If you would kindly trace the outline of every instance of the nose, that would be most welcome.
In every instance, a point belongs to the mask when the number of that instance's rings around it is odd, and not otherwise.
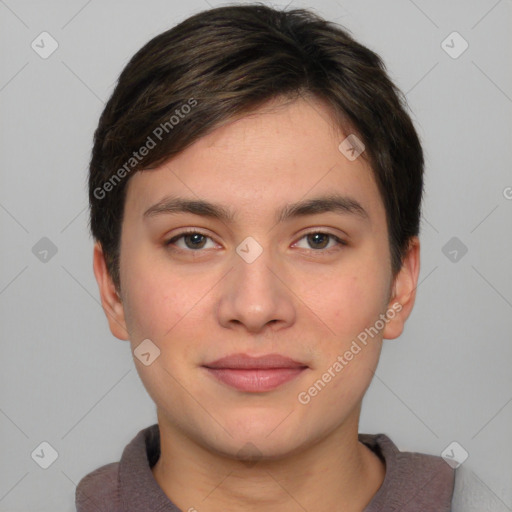
[[[233,255],[233,267],[222,281],[222,285],[217,312],[219,323],[226,328],[243,328],[252,333],[259,333],[267,329],[275,330],[288,327],[295,321],[296,311],[293,292],[290,288],[290,279],[285,268],[272,258],[269,250],[264,250],[257,259],[249,263],[237,254]]]

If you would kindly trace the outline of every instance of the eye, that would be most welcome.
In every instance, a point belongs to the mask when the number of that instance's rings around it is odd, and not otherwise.
[[[303,236],[300,240],[306,239],[307,243],[310,244],[310,248],[306,247],[304,248],[315,251],[325,249],[328,244],[330,240],[335,242],[335,245],[322,252],[330,252],[333,248],[337,250],[342,248],[339,246],[346,246],[347,244],[345,241],[334,235],[329,233],[317,231],[315,232],[310,232]]]
[[[201,249],[214,248],[214,247],[207,247],[207,240],[212,240],[210,237],[196,230],[188,230],[177,235],[165,242],[165,246],[175,246],[179,249],[185,251],[189,250],[196,252]],[[334,250],[342,249],[340,246],[347,246],[346,242],[335,235],[325,232],[316,231],[308,233],[299,240],[307,239],[306,240],[310,247],[301,247],[309,250],[317,252],[327,248],[324,252],[330,252]],[[334,242],[334,246],[328,247],[329,242]],[[179,241],[183,241],[180,247]],[[297,246],[298,242],[293,245]]]
[[[211,240],[210,237],[198,231],[190,230],[175,236],[166,242],[165,243],[166,246],[176,245],[178,249],[185,250],[189,249],[193,251],[200,249],[209,248],[205,247],[207,238]],[[176,242],[180,240],[183,239],[185,246],[179,246]]]

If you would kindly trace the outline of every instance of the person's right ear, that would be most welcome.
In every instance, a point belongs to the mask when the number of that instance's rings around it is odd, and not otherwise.
[[[126,327],[124,309],[121,298],[118,294],[112,279],[108,271],[103,251],[100,242],[96,242],[94,246],[93,263],[93,269],[99,289],[103,309],[107,317],[112,334],[119,339],[124,340],[129,340],[128,331]]]

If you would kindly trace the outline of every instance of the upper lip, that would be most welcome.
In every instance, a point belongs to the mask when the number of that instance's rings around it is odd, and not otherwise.
[[[240,369],[251,369],[294,368],[307,367],[307,365],[301,362],[296,361],[288,357],[278,354],[270,354],[254,357],[244,353],[235,353],[203,365],[208,368],[221,369],[219,368]]]

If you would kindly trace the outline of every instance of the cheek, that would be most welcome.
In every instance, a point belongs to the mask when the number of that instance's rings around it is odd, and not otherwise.
[[[220,278],[211,272],[194,270],[181,268],[177,265],[172,265],[165,258],[158,261],[154,259],[150,264],[142,256],[137,258],[132,256],[132,260],[127,262],[125,317],[132,344],[132,351],[143,340],[147,338],[153,341],[161,351],[157,367],[139,368],[143,379],[150,387],[154,379],[160,379],[163,386],[166,379],[166,373],[159,373],[156,369],[162,365],[182,380],[186,380],[186,372],[195,365],[204,345],[211,336],[211,329],[214,324],[214,316],[205,311],[209,303],[208,294],[212,292],[214,283]]]
[[[191,364],[197,351],[197,342],[201,337],[192,335],[201,321],[199,309],[200,300],[212,286],[205,282],[206,275],[194,279],[189,276],[185,276],[167,263],[152,261],[148,264],[149,259],[145,259],[142,255],[132,254],[125,261],[125,274],[123,284],[126,296],[124,300],[125,317],[133,351],[145,339],[151,339],[161,351],[158,357],[152,364],[145,366],[135,359],[135,364],[140,377],[153,400],[158,404],[167,403],[182,404],[177,408],[186,406],[179,391],[182,387],[169,384],[170,372],[178,382],[185,382]]]
[[[382,344],[381,335],[369,335],[370,327],[374,326],[383,311],[382,307],[385,297],[385,289],[377,275],[351,273],[345,277],[339,276],[335,284],[330,283],[322,295],[316,297],[319,314],[329,327],[328,335],[316,338],[318,342],[315,347],[317,365],[308,386],[312,396],[319,396],[310,402],[322,412],[329,411],[328,416],[335,422],[341,409],[352,410],[364,394],[370,383],[378,362]]]
[[[142,254],[132,254],[125,260],[125,275],[122,280],[125,291],[124,307],[128,330],[132,336],[153,339],[163,341],[167,334],[175,329],[179,328],[180,323],[194,313],[194,306],[204,294],[201,290],[208,289],[207,283],[202,284],[203,278],[191,279],[180,274],[179,270],[159,261],[146,258]]]
[[[316,281],[314,287],[303,291],[303,297],[307,297],[305,301],[329,329],[330,338],[335,337],[338,341],[337,345],[349,342],[378,319],[386,300],[386,281],[378,270],[366,271],[354,265],[336,274],[315,279],[309,282]],[[367,265],[365,269],[371,269],[371,265]]]

